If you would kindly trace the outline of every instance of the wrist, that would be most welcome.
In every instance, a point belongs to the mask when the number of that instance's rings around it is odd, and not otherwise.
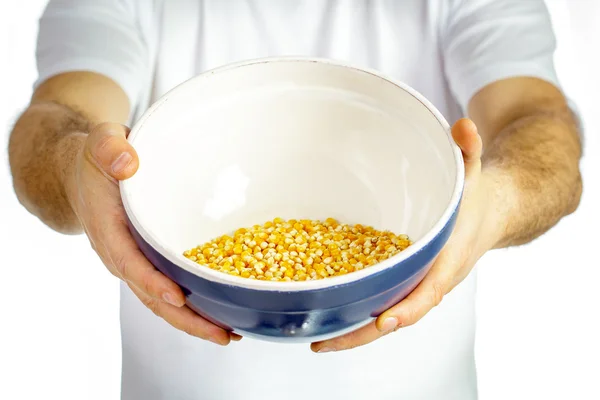
[[[505,247],[510,241],[509,232],[514,210],[518,208],[518,199],[513,179],[509,174],[498,168],[492,167],[482,168],[481,183],[482,190],[486,193],[484,199],[487,205],[483,223],[483,230],[487,233],[489,249],[500,248]]]
[[[57,176],[61,184],[65,199],[69,204],[73,212],[77,215],[77,211],[74,200],[77,198],[78,188],[77,175],[78,161],[83,150],[87,136],[86,134],[79,132],[74,132],[64,136],[58,141],[55,153],[55,158],[57,169]]]

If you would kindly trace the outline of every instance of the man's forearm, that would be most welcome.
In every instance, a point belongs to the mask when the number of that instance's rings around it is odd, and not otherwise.
[[[501,232],[496,248],[527,243],[544,233],[553,226],[564,216],[573,212],[578,206],[582,190],[582,183],[579,168],[579,162],[581,155],[581,144],[578,129],[569,110],[565,107],[554,111],[543,112],[520,118],[504,128],[483,151],[483,175],[492,191],[491,199],[499,217],[495,223],[500,224]]]
[[[85,140],[83,133],[89,132],[89,122],[83,117],[66,106],[51,102],[40,102],[32,105],[21,115],[12,132],[9,143],[9,158],[13,179],[13,185],[18,198],[28,211],[40,218],[46,225],[59,232],[72,234],[81,232],[81,226],[69,203],[65,188],[65,182],[74,165],[74,161]]]

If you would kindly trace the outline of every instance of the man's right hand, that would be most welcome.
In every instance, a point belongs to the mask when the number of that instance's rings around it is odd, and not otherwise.
[[[129,231],[117,181],[128,179],[133,176],[137,170],[139,164],[138,155],[126,139],[129,130],[124,125],[104,123],[96,126],[87,137],[82,134],[73,139],[84,141],[73,165],[69,170],[65,189],[70,203],[93,247],[109,271],[127,284],[135,294],[147,307],[174,327],[189,334],[222,345],[227,345],[231,339],[239,340],[239,336],[231,334],[201,317],[185,305],[185,297],[179,286],[153,267],[138,248]]]

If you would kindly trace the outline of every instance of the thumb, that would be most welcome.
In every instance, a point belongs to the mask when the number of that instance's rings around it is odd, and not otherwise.
[[[86,157],[107,175],[117,180],[124,180],[133,176],[137,170],[139,165],[139,160],[136,152],[126,139],[129,132],[128,128],[122,125],[114,123],[102,123],[94,127],[90,133],[86,141],[85,150]]]
[[[482,144],[482,140],[473,121],[472,120],[464,118],[457,121],[452,128],[452,135],[457,145],[461,148],[465,165],[465,171],[468,177],[472,172],[470,172],[481,168]]]

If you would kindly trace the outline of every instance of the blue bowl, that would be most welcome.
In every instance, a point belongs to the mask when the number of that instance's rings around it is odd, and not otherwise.
[[[273,58],[242,62],[206,72],[178,86],[155,103],[132,129],[129,139],[140,155],[140,168],[134,177],[121,183],[121,193],[134,238],[152,264],[184,289],[189,307],[213,323],[242,335],[270,341],[309,342],[327,339],[359,328],[408,295],[422,280],[453,229],[463,189],[464,173],[460,149],[453,142],[447,122],[426,99],[409,87],[373,72],[326,60],[297,58]],[[349,224],[358,223],[409,235],[414,242],[408,249],[374,266],[342,276],[313,281],[293,282],[257,281],[224,274],[185,259],[183,251],[235,229],[277,218],[320,219],[332,217]]]

